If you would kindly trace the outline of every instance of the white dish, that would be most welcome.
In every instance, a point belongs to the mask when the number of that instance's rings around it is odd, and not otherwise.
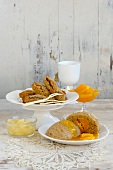
[[[45,134],[47,130],[52,124],[47,124],[42,126],[38,129],[38,130],[41,135],[46,138],[56,142],[59,143],[63,144],[76,145],[81,145],[90,144],[101,141],[102,140],[108,136],[109,132],[108,128],[104,125],[102,124],[100,124],[100,127],[99,138],[94,140],[81,140],[77,141],[65,140],[61,140],[52,138],[46,135]]]
[[[6,96],[6,98],[9,102],[22,105],[22,104],[19,100],[19,94],[20,92],[21,94],[22,90],[14,90],[16,91],[9,92]]]
[[[42,104],[44,105],[36,104],[34,104],[26,106],[24,106],[22,102],[19,101],[19,93],[23,91],[21,90],[16,90],[14,91],[13,91],[7,94],[6,97],[7,100],[12,103],[22,105],[25,109],[34,110],[38,110],[36,109],[41,110],[53,110],[59,108],[61,108],[66,104],[70,103],[77,100],[79,96],[77,93],[73,92],[68,92],[67,90],[66,95],[68,99],[69,100],[67,100],[63,103],[52,104],[46,105]]]

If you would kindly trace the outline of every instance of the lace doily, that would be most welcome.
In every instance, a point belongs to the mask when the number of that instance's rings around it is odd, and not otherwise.
[[[79,168],[83,168],[90,167],[90,164],[95,162],[101,161],[106,159],[102,156],[105,155],[105,154],[103,145],[104,141],[93,144],[80,146],[65,145],[53,142],[44,138],[37,132],[36,133],[33,137],[29,138],[9,138],[6,146],[5,151],[7,154],[9,159],[13,159],[16,165],[21,167],[24,166],[28,167],[32,167],[33,170],[73,170]]]

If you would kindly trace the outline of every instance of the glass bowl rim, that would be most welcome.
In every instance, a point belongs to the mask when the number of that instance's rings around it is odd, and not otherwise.
[[[29,123],[27,122],[23,122],[26,124],[30,124],[28,123],[33,124],[35,124],[37,122],[37,118],[36,117],[28,116],[20,116],[16,115],[18,116],[12,116],[7,118],[6,123],[9,124],[16,124],[12,122],[8,122],[9,118],[11,120],[19,120],[23,119],[31,121]],[[31,119],[35,119],[33,121],[29,120]]]

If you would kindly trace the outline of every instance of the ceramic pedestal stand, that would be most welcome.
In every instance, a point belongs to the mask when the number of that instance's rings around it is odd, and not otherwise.
[[[55,117],[50,114],[50,110],[54,110],[59,109],[63,107],[63,105],[56,105],[58,106],[51,105],[51,108],[50,106],[46,106],[40,107],[40,106],[36,108],[34,106],[32,109],[27,106],[28,107],[22,107],[25,108],[23,109],[34,110],[33,118],[34,117],[38,118],[37,119],[36,128],[37,129],[43,125],[50,123],[54,123],[59,121],[59,119]]]
[[[36,128],[38,129],[40,126],[50,123],[54,123],[60,120],[53,116],[52,116],[49,111],[52,110],[60,109],[61,108],[66,104],[68,104],[72,102],[77,100],[79,96],[78,95],[78,94],[74,92],[70,92],[66,91],[66,96],[68,100],[67,99],[64,103],[50,104],[36,104],[24,105],[20,100],[19,93],[23,91],[21,90],[14,90],[16,91],[9,92],[6,96],[6,98],[9,102],[20,105],[23,108],[28,110],[32,110],[34,111],[34,115],[33,116],[37,118]]]

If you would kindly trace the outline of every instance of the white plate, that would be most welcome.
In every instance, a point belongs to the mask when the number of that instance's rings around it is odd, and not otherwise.
[[[94,140],[81,140],[77,141],[65,140],[61,140],[52,138],[46,135],[45,134],[47,130],[52,124],[47,124],[42,126],[38,129],[38,130],[41,135],[46,138],[56,142],[59,143],[63,144],[76,145],[81,145],[90,144],[101,141],[102,140],[108,136],[109,132],[108,128],[104,125],[102,124],[100,124],[100,127],[99,138]]]
[[[23,106],[23,103],[19,101],[19,93],[23,91],[21,90],[16,90],[11,92],[6,95],[6,99],[10,102],[15,104],[19,104],[22,105],[25,109],[38,110],[36,109],[41,110],[47,110],[45,109],[49,110],[53,110],[58,108],[62,108],[64,105],[72,102],[77,100],[79,96],[78,94],[74,92],[70,92],[66,91],[66,95],[68,99],[68,101],[67,99],[64,103],[52,104],[46,105],[42,104],[44,105],[31,104],[33,105]]]
[[[19,98],[19,93],[23,92],[21,91],[23,90],[14,90],[16,91],[9,92],[6,96],[6,98],[9,102],[22,105],[22,104],[19,100],[20,96]]]

